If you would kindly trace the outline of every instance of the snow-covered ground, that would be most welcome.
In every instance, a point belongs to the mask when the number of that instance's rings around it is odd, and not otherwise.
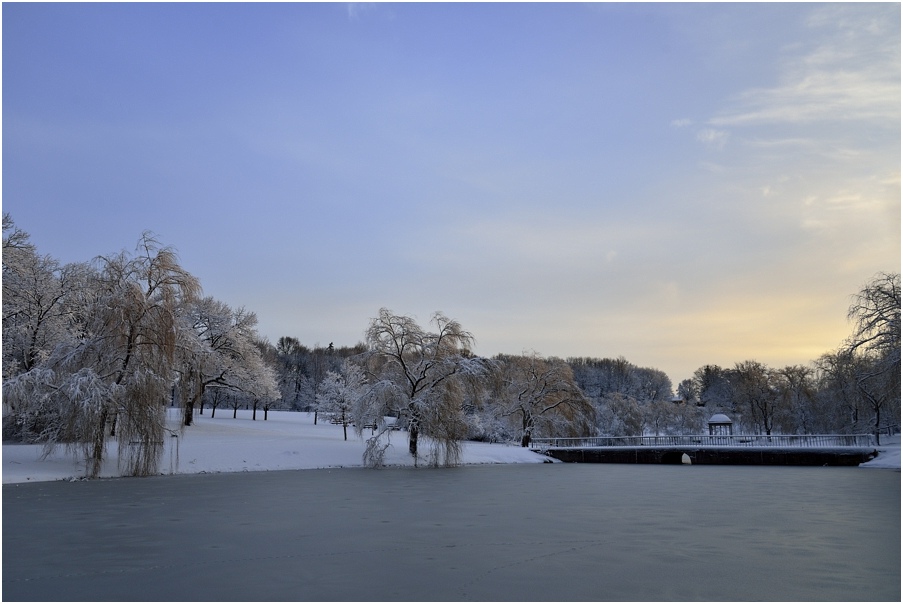
[[[901,466],[901,436],[898,434],[892,437],[882,437],[882,445],[875,447],[879,452],[878,457],[871,461],[860,465],[860,467],[876,468],[895,469],[900,470]]]
[[[262,420],[263,413],[258,410],[258,419],[253,421],[249,410],[240,410],[236,419],[232,419],[232,410],[218,409],[216,418],[210,418],[209,410],[195,418],[195,424],[174,437],[167,437],[160,472],[166,474],[186,474],[303,469],[362,466],[364,443],[349,427],[348,441],[344,441],[342,428],[322,419],[314,426],[312,414],[271,411],[266,422]],[[84,463],[61,447],[43,460],[40,445],[4,444],[2,448],[2,483],[15,483],[71,479],[85,475]],[[521,447],[512,445],[465,442],[463,449],[463,464],[542,463],[550,459]],[[878,458],[860,467],[901,469],[900,437],[896,436],[880,446]],[[387,453],[387,465],[400,466],[414,465],[407,451],[407,432],[392,433],[392,446]],[[116,443],[110,443],[106,462],[101,472],[101,477],[120,477],[116,459]],[[177,414],[171,411],[170,425],[177,428]],[[426,451],[429,445],[422,443],[421,450]]]
[[[342,426],[332,424],[321,416],[314,426],[313,414],[275,411],[269,412],[267,421],[263,421],[263,411],[258,411],[256,421],[251,420],[251,410],[239,410],[237,419],[233,419],[231,409],[218,409],[215,418],[211,419],[209,410],[196,416],[194,424],[175,437],[167,436],[160,471],[164,474],[183,474],[306,469],[361,466],[365,440],[356,435],[352,427],[348,427],[348,441],[344,440]],[[2,483],[15,483],[60,480],[85,476],[84,463],[61,446],[45,459],[41,459],[43,448],[39,445],[2,444]],[[463,446],[463,464],[540,463],[551,460],[520,446],[467,442]],[[394,466],[414,465],[407,449],[407,432],[399,431],[391,434],[391,446],[386,455],[386,464]],[[108,459],[100,474],[101,478],[121,476],[117,466],[117,444],[111,441],[108,445]],[[178,414],[170,409],[170,427],[178,429]],[[424,454],[428,452],[428,444],[424,442],[419,447]]]

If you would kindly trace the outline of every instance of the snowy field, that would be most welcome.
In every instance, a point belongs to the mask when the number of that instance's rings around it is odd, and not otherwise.
[[[348,440],[344,441],[342,428],[322,419],[314,426],[312,414],[274,411],[269,412],[267,421],[262,420],[263,412],[259,411],[255,422],[249,410],[240,410],[236,419],[232,419],[232,410],[218,409],[216,417],[211,419],[209,410],[195,418],[195,424],[173,438],[168,436],[160,468],[161,474],[189,474],[353,467],[361,467],[364,442],[349,426]],[[85,475],[84,463],[61,447],[43,460],[40,445],[3,444],[2,479],[3,484],[73,479]],[[469,465],[523,463],[542,463],[551,460],[527,449],[514,445],[465,442],[463,448],[463,463]],[[900,469],[900,437],[896,436],[880,447],[880,457],[860,467]],[[393,466],[410,466],[414,463],[407,451],[407,432],[400,431],[392,434],[392,446],[387,453],[387,464]],[[109,443],[107,460],[100,475],[104,477],[120,476],[116,461],[117,444]],[[178,423],[176,410],[170,410],[170,427],[177,431]],[[429,444],[422,442],[421,451],[426,452]]]
[[[176,437],[167,437],[160,469],[161,474],[188,474],[353,467],[361,467],[365,440],[356,435],[352,427],[348,427],[348,441],[344,440],[342,426],[332,424],[321,416],[315,426],[313,414],[270,410],[267,421],[263,421],[263,412],[259,410],[256,421],[251,420],[251,410],[239,410],[237,418],[233,419],[231,409],[218,409],[215,418],[210,419],[210,410],[196,416],[194,424]],[[43,448],[39,445],[3,444],[2,461],[2,480],[3,484],[71,479],[85,475],[84,463],[61,447],[45,459],[41,459]],[[542,463],[550,459],[522,447],[510,445],[468,442],[463,445],[462,462],[469,465],[512,463]],[[386,455],[386,464],[393,466],[413,466],[413,460],[407,450],[407,432],[399,431],[391,434],[391,446]],[[100,474],[101,478],[121,476],[116,463],[117,444],[111,441],[108,445],[108,459]],[[178,412],[170,410],[169,427],[178,431]],[[425,438],[419,446],[424,454],[428,452],[428,442]]]

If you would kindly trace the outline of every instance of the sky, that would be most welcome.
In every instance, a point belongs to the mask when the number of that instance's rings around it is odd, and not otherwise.
[[[2,8],[2,208],[44,253],[68,263],[133,248],[146,229],[177,250],[184,267],[200,279],[206,295],[255,312],[264,337],[294,336],[308,345],[355,345],[382,306],[427,324],[435,310],[457,320],[475,336],[477,355],[535,351],[544,356],[624,357],[636,365],[664,370],[675,385],[701,366],[755,360],[777,367],[810,362],[838,347],[853,329],[845,317],[852,296],[879,271],[900,272],[901,59],[900,4],[607,4],[3,3]]]

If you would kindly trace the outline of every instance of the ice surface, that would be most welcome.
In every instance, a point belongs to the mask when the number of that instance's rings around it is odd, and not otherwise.
[[[3,485],[3,600],[76,601],[686,601],[900,601],[900,479],[896,472],[827,467],[583,464],[503,464],[444,469],[339,469],[170,476],[135,479]]]

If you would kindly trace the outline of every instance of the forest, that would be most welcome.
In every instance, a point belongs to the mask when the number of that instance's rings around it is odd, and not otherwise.
[[[132,253],[122,252],[64,266],[37,249],[6,213],[3,217],[3,441],[71,447],[87,461],[89,476],[97,474],[111,440],[117,440],[121,466],[130,476],[155,474],[168,428],[165,419],[168,406],[181,408],[182,431],[201,413],[224,414],[246,407],[264,422],[271,409],[313,412],[315,420],[335,423],[367,440],[365,463],[380,466],[390,430],[406,429],[410,454],[434,465],[456,465],[462,441],[513,442],[525,447],[538,437],[702,434],[711,415],[724,412],[733,420],[735,433],[765,434],[892,433],[900,429],[900,274],[878,273],[850,297],[850,337],[808,364],[773,368],[754,360],[742,360],[729,367],[705,365],[676,385],[659,369],[637,366],[622,358],[554,358],[530,351],[487,358],[472,354],[474,336],[455,320],[437,311],[426,326],[383,307],[362,330],[363,340],[353,345],[308,346],[288,334],[273,343],[258,335],[256,314],[203,295],[200,281],[181,266],[176,251],[145,232]]]

